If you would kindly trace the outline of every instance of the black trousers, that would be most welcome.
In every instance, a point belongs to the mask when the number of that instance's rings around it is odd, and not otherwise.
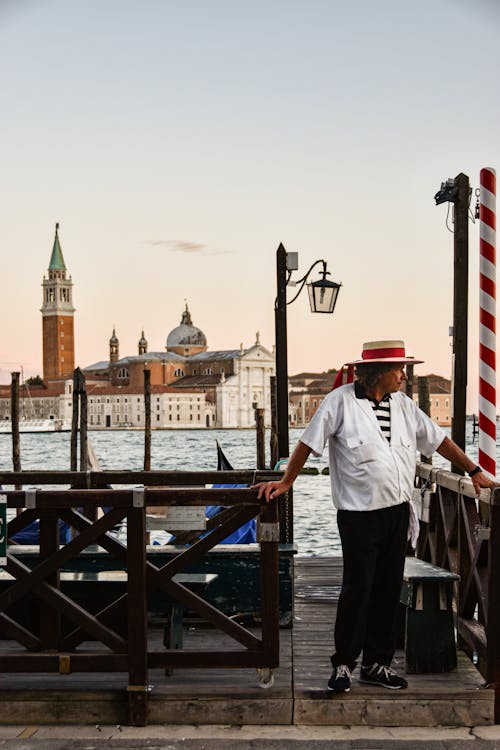
[[[409,511],[407,502],[395,506],[371,511],[338,511],[337,520],[342,545],[344,570],[335,626],[335,653],[331,658],[333,666],[345,664],[352,670],[356,665],[358,656],[363,652],[362,663],[366,665],[376,663],[389,666],[395,651],[397,631],[397,618],[407,542]]]

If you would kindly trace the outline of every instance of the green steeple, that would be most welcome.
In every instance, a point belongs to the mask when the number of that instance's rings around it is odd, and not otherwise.
[[[56,223],[54,243],[53,246],[51,258],[49,266],[49,271],[62,270],[66,270],[66,268],[60,244],[58,234],[59,223]]]

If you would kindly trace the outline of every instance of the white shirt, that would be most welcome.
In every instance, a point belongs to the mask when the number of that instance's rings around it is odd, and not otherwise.
[[[356,397],[353,383],[336,388],[325,398],[299,440],[312,449],[313,455],[322,455],[327,440],[329,445],[329,461],[333,504],[339,509],[354,510],[373,510],[392,506],[411,500],[416,467],[417,450],[429,458],[446,437],[446,433],[423,412],[416,405],[406,394],[399,392],[391,394],[391,437],[390,442],[384,437],[372,407],[368,399]]]

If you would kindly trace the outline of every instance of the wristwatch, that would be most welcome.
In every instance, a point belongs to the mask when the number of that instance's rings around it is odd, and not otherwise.
[[[483,471],[480,465],[477,465],[475,468],[468,472],[469,477],[471,477]]]

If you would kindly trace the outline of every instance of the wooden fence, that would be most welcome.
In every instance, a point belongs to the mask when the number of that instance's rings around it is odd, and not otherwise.
[[[279,647],[278,578],[278,519],[276,502],[266,503],[258,500],[256,491],[248,488],[206,489],[206,483],[245,484],[277,477],[275,472],[37,472],[0,472],[0,484],[7,486],[24,485],[69,485],[72,489],[34,489],[6,491],[8,507],[20,511],[8,524],[8,537],[12,536],[38,518],[40,527],[40,552],[38,564],[32,569],[23,563],[14,545],[8,546],[6,570],[14,579],[0,592],[0,632],[2,637],[21,645],[24,650],[0,648],[0,669],[4,672],[128,672],[128,718],[131,725],[144,725],[147,721],[148,687],[148,668],[219,667],[250,667],[271,669],[278,666]],[[254,517],[258,519],[261,565],[262,628],[259,636],[242,626],[173,578],[243,524]],[[149,598],[157,592],[195,612],[239,644],[239,648],[222,651],[154,650],[148,640],[147,606]],[[218,505],[226,507],[213,521],[207,534],[188,546],[165,565],[158,567],[146,558],[146,506],[201,506]],[[116,569],[127,571],[126,590],[97,612],[91,612],[61,589],[61,571],[88,546],[97,544],[105,549],[116,563]],[[16,609],[31,597],[37,604],[36,625],[15,617]],[[59,520],[65,521],[73,531],[71,540],[61,546],[59,538]],[[125,519],[126,523],[126,545],[109,532]],[[95,511],[98,506],[106,506],[107,512],[97,520]],[[77,648],[84,642],[93,641],[96,646],[90,650]],[[109,489],[110,484],[129,485],[127,489]]]
[[[418,481],[422,488],[420,513],[421,529],[416,553],[419,557],[460,575],[457,596],[457,628],[461,647],[470,654],[487,684],[495,688],[495,721],[500,724],[500,487],[492,490],[482,490],[479,499],[475,495],[471,480],[453,473],[422,463],[417,466]]]

